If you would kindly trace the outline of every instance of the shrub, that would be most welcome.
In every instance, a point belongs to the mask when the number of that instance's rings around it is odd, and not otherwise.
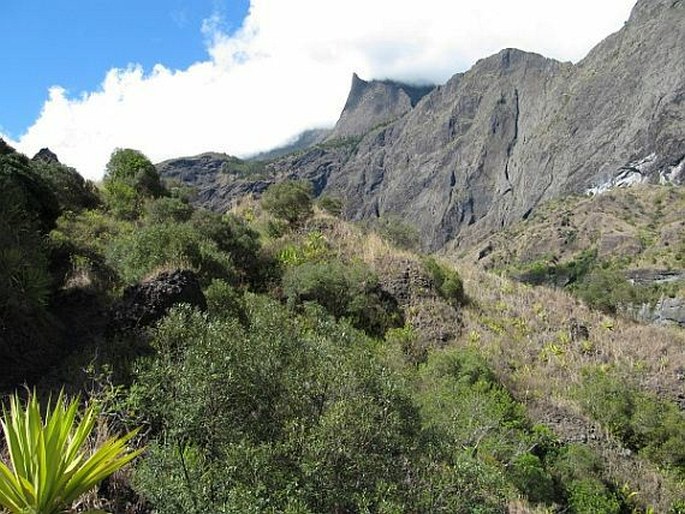
[[[468,301],[466,296],[461,278],[456,270],[440,263],[434,257],[426,257],[423,262],[424,266],[432,278],[435,286],[439,294],[446,300],[455,307],[465,305]]]
[[[420,244],[420,235],[417,229],[397,216],[393,215],[385,215],[375,220],[369,222],[369,227],[383,238],[401,249],[410,250],[415,250],[419,248]]]
[[[165,191],[161,183],[159,174],[153,164],[140,152],[130,149],[116,149],[112,154],[106,168],[103,184],[104,196],[107,204],[112,212],[117,216],[126,219],[134,219],[139,216],[146,198],[156,198],[163,195]]]
[[[131,149],[116,149],[111,155],[106,167],[103,183],[106,188],[108,183],[115,182],[122,182],[132,187],[137,194],[146,197],[159,197],[164,193],[164,189],[161,183],[159,174],[154,166],[148,158],[139,151]]]
[[[636,299],[636,290],[626,279],[624,275],[620,271],[609,269],[597,268],[591,272],[574,288],[574,292],[589,305],[604,312],[614,314],[620,309],[634,303]]]
[[[544,465],[539,457],[530,453],[524,453],[515,457],[512,463],[508,475],[512,482],[520,491],[524,492],[527,498],[534,503],[544,503],[551,504],[555,498],[555,487],[553,478]]]
[[[191,216],[190,224],[199,236],[211,241],[216,245],[217,249],[230,255],[231,260],[241,273],[243,279],[250,279],[254,286],[268,277],[273,265],[261,255],[261,246],[258,233],[251,229],[245,221],[231,214],[222,215],[208,210],[198,209]]]
[[[618,437],[631,449],[640,453],[659,465],[667,467],[685,476],[685,416],[674,403],[659,399],[639,391],[629,385],[618,376],[602,371],[588,372],[580,392],[583,406]]]
[[[598,513],[613,514],[619,514],[621,511],[621,504],[616,495],[610,492],[600,481],[591,479],[583,479],[572,483],[569,487],[568,494],[568,503],[569,507],[574,514],[594,514]]]
[[[340,216],[343,211],[343,202],[340,198],[324,195],[319,198],[318,202],[318,206],[325,211],[332,215],[336,216]]]
[[[289,304],[293,306],[312,301],[324,306],[328,312],[337,318],[348,317],[354,326],[371,334],[380,336],[389,328],[402,325],[402,318],[398,307],[391,297],[380,290],[377,277],[363,264],[345,264],[339,261],[324,261],[322,262],[307,262],[288,269],[283,278],[283,290]]]
[[[99,206],[101,202],[96,186],[92,182],[84,180],[82,176],[74,169],[58,163],[51,163],[40,161],[30,163],[40,176],[49,183],[52,190],[55,194],[62,212],[69,210],[70,211],[79,212],[85,209],[93,209]]]
[[[86,459],[84,447],[96,424],[96,412],[93,405],[86,410],[81,420],[76,422],[79,400],[67,402],[61,393],[53,406],[48,403],[44,419],[41,413],[41,409],[34,391],[24,409],[20,405],[20,401],[16,393],[10,400],[10,411],[3,410],[2,427],[12,469],[0,462],[0,504],[13,514],[24,514],[28,512],[39,514],[57,514],[63,512],[81,496],[107,477],[124,466],[140,454],[142,450],[128,451],[126,445],[136,435],[137,430],[119,438],[113,437],[99,444],[97,449]]]
[[[289,180],[271,185],[265,192],[262,197],[261,203],[263,208],[268,212],[277,218],[282,219],[288,222],[290,226],[296,226],[300,224],[312,215],[312,188],[310,183],[303,181],[296,181]]]
[[[189,221],[194,210],[193,207],[189,205],[185,202],[177,198],[162,197],[150,202],[146,207],[146,218],[149,223],[158,224],[168,222],[184,222]]]
[[[229,256],[218,249],[216,243],[203,238],[189,224],[175,223],[164,223],[144,227],[135,232],[123,234],[115,238],[107,248],[106,255],[108,263],[118,271],[123,280],[130,283],[138,281],[162,266],[173,266],[188,265],[196,269],[202,281],[207,283],[213,278],[232,280],[235,276],[233,265]]]
[[[148,420],[156,440],[136,475],[136,488],[155,504],[157,512],[284,512],[297,506],[296,512],[378,511],[379,504],[402,504],[408,489],[404,481],[420,426],[415,408],[395,377],[375,360],[368,338],[348,325],[335,322],[318,308],[305,307],[300,318],[276,302],[246,294],[244,307],[250,323],[242,324],[231,318],[214,319],[185,307],[175,308],[158,328],[152,343],[157,357],[140,362],[136,367],[131,404]]]

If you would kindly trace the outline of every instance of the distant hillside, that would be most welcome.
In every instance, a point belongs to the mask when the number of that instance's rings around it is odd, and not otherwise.
[[[316,191],[345,199],[345,216],[355,220],[396,215],[417,228],[426,248],[437,249],[452,241],[467,244],[527,217],[544,201],[590,190],[598,191],[622,184],[649,183],[682,184],[685,161],[685,2],[671,0],[639,0],[624,28],[602,41],[577,66],[509,48],[483,60],[418,99],[394,84],[354,80],[346,108],[332,136],[322,145],[273,161],[267,167],[271,182],[294,176],[313,182]],[[204,204],[220,211],[248,189],[244,182],[218,180],[202,184]]]

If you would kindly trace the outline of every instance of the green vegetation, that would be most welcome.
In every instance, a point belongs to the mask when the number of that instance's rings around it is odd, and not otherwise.
[[[77,423],[78,399],[67,402],[61,392],[53,407],[48,401],[44,419],[41,414],[41,409],[34,390],[24,408],[20,405],[21,401],[16,394],[10,398],[10,411],[3,410],[2,427],[11,465],[11,470],[0,461],[0,505],[13,514],[61,514],[86,492],[137,457],[143,450],[130,451],[125,447],[136,434],[137,430],[122,437],[112,437],[101,443],[90,453],[85,447],[97,421],[96,409],[91,405]]]
[[[645,512],[651,504],[677,512],[685,446],[682,415],[674,404],[648,393],[640,382],[646,359],[639,351],[626,347],[632,368],[610,352],[596,333],[612,333],[615,321],[609,317],[569,336],[568,309],[541,298],[533,302],[514,296],[515,286],[492,275],[477,278],[436,258],[413,254],[415,230],[387,217],[366,232],[335,217],[340,205],[333,200],[313,210],[311,185],[287,181],[275,185],[241,212],[215,213],[192,206],[184,196],[170,194],[144,155],[130,149],[114,152],[101,191],[77,179],[68,168],[29,161],[14,152],[0,154],[0,241],[0,354],[13,373],[0,376],[3,390],[12,394],[23,381],[54,394],[64,388],[87,395],[87,405],[102,404],[101,411],[87,409],[79,435],[96,426],[120,435],[143,426],[136,437],[115,438],[114,462],[121,464],[146,448],[131,468],[105,481],[93,506],[115,512],[197,513],[503,513],[509,511],[587,513]],[[192,270],[206,301],[206,311],[178,302],[157,321],[131,329],[115,315],[137,282],[154,283],[159,271]],[[557,399],[601,425],[626,447],[637,470],[653,464],[657,484],[676,483],[667,493],[633,494],[640,486],[619,478],[609,449],[552,431],[557,411],[540,414],[540,404]],[[593,252],[537,270],[541,276],[572,277],[573,286],[599,296],[583,284],[604,269]],[[50,474],[75,471],[54,447],[31,462],[50,462]],[[74,420],[77,407],[61,398],[46,414]],[[83,481],[84,486],[52,499],[64,511],[94,481]],[[34,473],[15,487],[0,483],[7,498],[22,490],[29,496]],[[52,426],[53,421],[37,422],[38,406],[33,399],[30,427]],[[8,467],[17,452],[0,452]],[[671,375],[677,363],[659,363]],[[614,363],[622,363],[621,374],[611,372]],[[33,447],[58,440],[46,436]],[[138,447],[131,453],[121,452],[126,444]],[[593,372],[592,361],[608,365]],[[0,450],[13,444],[5,435]],[[154,292],[163,296],[174,284]]]
[[[140,152],[130,149],[117,149],[112,154],[106,168],[105,176],[103,180],[103,192],[107,205],[115,216],[125,219],[134,219],[139,216],[143,207],[143,203],[146,198],[155,198],[160,196],[165,192],[160,180],[159,174],[153,164]]]
[[[443,298],[456,307],[467,303],[467,298],[464,289],[463,283],[458,273],[455,269],[442,264],[432,257],[426,257],[423,262],[434,282],[436,289]]]
[[[606,313],[630,315],[644,305],[652,305],[664,297],[682,297],[685,292],[683,280],[673,281],[636,282],[629,280],[632,273],[655,270],[669,271],[682,269],[684,231],[681,221],[685,202],[685,196],[680,189],[666,186],[651,186],[638,189],[618,190],[594,197],[571,197],[550,202],[538,209],[530,219],[493,237],[487,259],[487,265],[532,285],[546,285],[565,289],[581,298],[591,306]]]
[[[674,403],[662,400],[631,387],[626,387],[626,380],[614,374],[601,370],[587,371],[585,381],[579,393],[583,405],[595,418],[599,420],[630,449],[640,453],[650,460],[675,472],[681,477],[685,477],[685,417],[679,408]]]
[[[397,216],[393,215],[385,215],[381,217],[365,223],[366,229],[377,233],[400,249],[409,250],[417,250],[420,245],[420,239],[419,234],[416,228],[410,224],[405,222]]]
[[[233,156],[229,156],[229,158],[222,164],[221,171],[223,173],[235,176],[239,178],[252,178],[252,179],[263,176],[265,171],[265,164],[263,161],[255,160],[243,160]]]
[[[290,226],[294,227],[300,224],[312,215],[312,189],[311,184],[300,181],[286,181],[274,184],[267,189],[262,198],[262,205],[265,210],[277,218],[286,221]]]

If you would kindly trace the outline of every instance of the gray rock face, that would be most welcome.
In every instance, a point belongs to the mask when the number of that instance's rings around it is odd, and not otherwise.
[[[640,321],[662,325],[674,325],[685,329],[685,298],[679,298],[663,298],[654,305],[643,304],[636,313],[635,317]]]
[[[391,81],[364,81],[354,73],[350,92],[345,106],[338,122],[327,140],[361,136],[374,128],[399,118],[411,110],[421,98],[432,90],[434,86],[413,86]]]
[[[528,216],[541,201],[566,194],[596,191],[636,182],[683,184],[685,174],[685,0],[639,0],[624,28],[599,44],[578,64],[563,63],[510,48],[478,62],[472,69],[413,101],[407,90],[384,83],[366,83],[355,77],[346,108],[328,143],[274,162],[266,168],[271,180],[296,177],[316,180],[316,190],[346,199],[345,215],[353,220],[395,214],[418,229],[428,250],[476,242],[487,234]],[[215,181],[204,188],[212,190],[209,206],[219,207],[247,188],[243,183]],[[368,131],[354,146],[335,145],[333,137],[342,138]]]

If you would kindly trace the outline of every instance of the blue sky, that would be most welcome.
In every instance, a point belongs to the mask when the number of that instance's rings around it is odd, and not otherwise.
[[[0,44],[3,49],[0,106],[0,125],[7,135],[18,137],[38,118],[44,102],[48,99],[48,87],[61,85],[73,96],[96,89],[108,69],[125,67],[131,63],[138,63],[148,70],[159,63],[174,69],[184,69],[193,63],[207,58],[207,51],[201,31],[203,20],[219,16],[225,31],[230,33],[238,28],[247,14],[249,0],[3,0],[0,16]]]
[[[154,161],[215,150],[243,157],[284,144],[306,129],[332,126],[340,115],[355,71],[363,78],[442,83],[484,57],[511,46],[565,61],[579,61],[596,44],[625,23],[636,0],[575,0],[571,2],[544,0],[423,0],[419,3],[385,0],[0,0],[0,48],[2,52],[2,73],[0,77],[0,136],[28,156],[47,146],[63,161],[90,179],[99,179],[114,148],[138,148]]]

